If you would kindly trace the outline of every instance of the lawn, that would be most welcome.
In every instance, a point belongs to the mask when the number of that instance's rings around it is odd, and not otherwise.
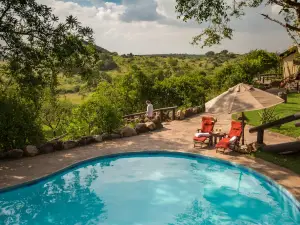
[[[274,153],[258,152],[251,155],[254,157],[260,158],[278,165],[289,169],[299,174],[300,174],[300,153],[289,155],[281,155]],[[277,115],[281,118],[287,116],[300,112],[300,94],[288,94],[288,101],[285,105],[284,103],[276,106],[275,111]],[[295,128],[295,122],[296,121],[284,124],[279,128],[270,128],[271,131],[280,133],[288,136],[295,137],[300,137],[300,128]],[[260,125],[260,118],[258,112],[260,111],[253,111],[247,112],[245,114],[248,120],[248,124],[255,126]]]
[[[260,158],[264,160],[286,168],[291,170],[298,174],[300,174],[300,153],[298,153],[287,155],[280,155],[275,153],[271,153],[263,152],[260,151],[253,154],[252,157],[255,157]]]
[[[293,93],[288,95],[288,101],[285,105],[284,103],[277,106],[275,110],[276,114],[277,115],[281,118],[287,116],[297,113],[300,113],[300,94]],[[295,137],[300,137],[300,128],[296,128],[295,126],[295,122],[296,121],[284,124],[279,128],[271,128],[270,130],[274,132],[280,133],[288,136]],[[249,112],[246,112],[245,114],[248,120],[248,124],[255,126],[260,125],[260,118],[258,112],[260,111],[253,111]]]

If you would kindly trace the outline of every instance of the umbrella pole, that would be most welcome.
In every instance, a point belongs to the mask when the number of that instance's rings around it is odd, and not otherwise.
[[[245,119],[244,112],[242,112],[242,145],[244,145],[244,132],[245,128],[244,130],[245,126]]]

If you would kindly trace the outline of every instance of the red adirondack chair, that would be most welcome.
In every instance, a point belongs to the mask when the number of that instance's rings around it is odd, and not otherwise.
[[[225,150],[230,148],[232,144],[232,147],[234,147],[238,145],[242,134],[242,123],[237,121],[232,121],[231,124],[231,128],[229,133],[222,139],[217,143],[215,147],[216,147],[216,152],[221,151],[225,152]],[[230,143],[230,139],[235,136],[236,136],[236,140],[234,142]]]
[[[197,132],[206,133],[210,133],[212,132],[214,127],[215,121],[213,117],[203,116],[202,118],[201,129],[198,129]],[[205,140],[210,137],[196,137],[195,135],[193,139],[194,143],[194,147],[198,147],[195,145],[200,145],[201,148],[203,143],[204,145]]]

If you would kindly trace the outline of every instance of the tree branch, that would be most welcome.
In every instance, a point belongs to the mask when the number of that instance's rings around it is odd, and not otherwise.
[[[285,25],[282,21],[281,23],[280,21],[270,17],[270,16],[265,14],[261,14],[264,18],[276,23],[280,25],[286,29],[289,35],[294,41],[298,46],[298,42],[294,35],[290,32],[292,31],[290,30],[300,32],[300,28],[292,26],[291,25],[286,23]]]
[[[287,23],[286,24],[286,28],[287,28],[294,31],[299,32],[300,32],[300,28],[293,26]]]
[[[0,18],[0,25],[2,22],[2,20],[4,16],[5,16],[8,11],[9,9],[10,11],[11,5],[12,4],[9,4],[2,14]]]
[[[296,2],[298,1],[287,0],[283,0],[283,2],[291,6],[293,6],[299,8],[300,7],[300,3]]]

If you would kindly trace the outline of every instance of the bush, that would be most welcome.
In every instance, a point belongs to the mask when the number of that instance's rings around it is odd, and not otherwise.
[[[280,116],[276,115],[275,111],[276,107],[272,107],[274,108],[264,109],[260,112],[259,111],[260,120],[261,124],[263,124],[267,123],[272,122],[279,119],[279,117]]]
[[[112,133],[115,129],[119,128],[122,122],[122,116],[118,100],[118,96],[114,96],[113,90],[110,88],[109,84],[101,84],[100,88],[85,102],[78,107],[73,110],[73,114],[68,124],[67,131],[68,135],[72,138],[77,138],[81,136],[104,133]],[[107,88],[106,93],[103,93],[103,88]]]
[[[41,127],[38,121],[38,115],[36,111],[35,105],[26,99],[22,98],[17,94],[20,94],[16,92],[14,96],[2,95],[0,98],[0,145],[0,149],[8,150],[14,148],[22,148],[28,144],[35,144],[40,143],[43,139],[43,135]]]

